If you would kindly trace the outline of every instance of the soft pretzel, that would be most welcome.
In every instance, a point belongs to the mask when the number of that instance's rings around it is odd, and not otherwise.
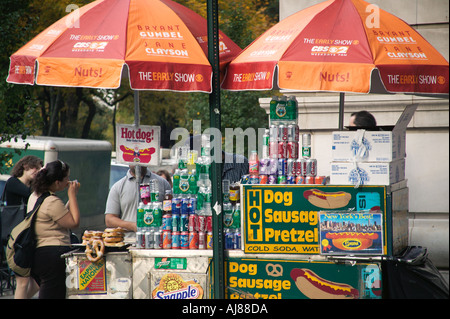
[[[103,257],[105,248],[104,244],[101,238],[99,239],[95,238],[91,238],[86,246],[86,248],[85,252],[87,257],[89,261],[96,263],[97,262]],[[94,253],[95,257],[93,255]]]

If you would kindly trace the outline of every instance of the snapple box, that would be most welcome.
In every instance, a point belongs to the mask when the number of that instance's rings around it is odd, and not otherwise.
[[[394,127],[378,127],[382,130],[370,131],[363,130],[347,131],[338,131],[332,133],[332,162],[347,162],[351,161],[364,162],[390,162],[402,159],[406,157],[405,145],[406,139],[406,128],[412,118],[417,107],[417,104],[412,104],[407,106]]]

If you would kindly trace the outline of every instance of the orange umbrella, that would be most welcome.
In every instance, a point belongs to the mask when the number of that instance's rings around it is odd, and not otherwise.
[[[80,8],[53,24],[12,55],[9,73],[7,81],[13,83],[58,86],[102,88],[118,88],[125,65],[127,66],[131,89],[140,90],[158,90],[211,92],[212,68],[207,57],[207,24],[205,19],[189,9],[175,2],[168,0],[98,0]],[[224,34],[220,32],[221,48],[220,55],[222,67],[242,50]]]
[[[375,6],[361,0],[328,0],[298,12],[284,19],[263,34],[228,65],[222,88],[229,90],[267,90],[275,87],[299,91],[334,91],[338,92],[383,93],[449,94],[449,63],[423,37],[405,22]]]

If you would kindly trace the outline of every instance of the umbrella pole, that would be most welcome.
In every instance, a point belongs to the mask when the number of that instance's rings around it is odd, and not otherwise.
[[[211,182],[212,196],[211,203],[213,214],[213,277],[214,299],[225,299],[224,270],[224,252],[223,229],[222,204],[223,204],[221,179],[222,175],[222,161],[216,162],[215,158],[223,156],[215,156],[211,154],[213,161],[211,165]],[[211,65],[213,73],[212,92],[209,97],[210,117],[210,128],[216,128],[221,131],[220,91],[219,48],[218,6],[218,0],[207,0],[207,14],[208,36],[208,58]],[[221,152],[221,150],[214,148],[214,152]]]
[[[344,107],[345,93],[340,93],[339,102],[339,130],[341,131],[343,130],[344,114]]]
[[[134,124],[137,130],[140,124],[139,105],[139,92],[138,90],[134,90]],[[141,199],[140,194],[140,183],[142,179],[141,174],[140,166],[139,165],[135,165],[135,176],[136,180],[137,196],[137,202],[139,203]]]

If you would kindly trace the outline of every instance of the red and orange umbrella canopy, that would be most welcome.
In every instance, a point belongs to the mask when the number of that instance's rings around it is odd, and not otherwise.
[[[281,21],[263,34],[243,51],[237,58],[228,65],[222,88],[230,90],[266,90],[274,88],[274,80],[278,88],[302,91],[326,91],[367,93],[372,92],[440,94],[449,94],[449,63],[424,38],[404,21],[375,6],[361,0],[328,0],[298,12]]]
[[[144,90],[158,90],[211,92],[212,68],[207,57],[207,24],[204,18],[187,8],[171,0],[97,0],[73,12],[49,27],[12,55],[9,73],[7,81],[12,83],[78,87],[107,88],[115,88],[119,87],[124,64],[128,68],[131,89]],[[220,59],[223,67],[242,50],[224,34],[220,32]]]

